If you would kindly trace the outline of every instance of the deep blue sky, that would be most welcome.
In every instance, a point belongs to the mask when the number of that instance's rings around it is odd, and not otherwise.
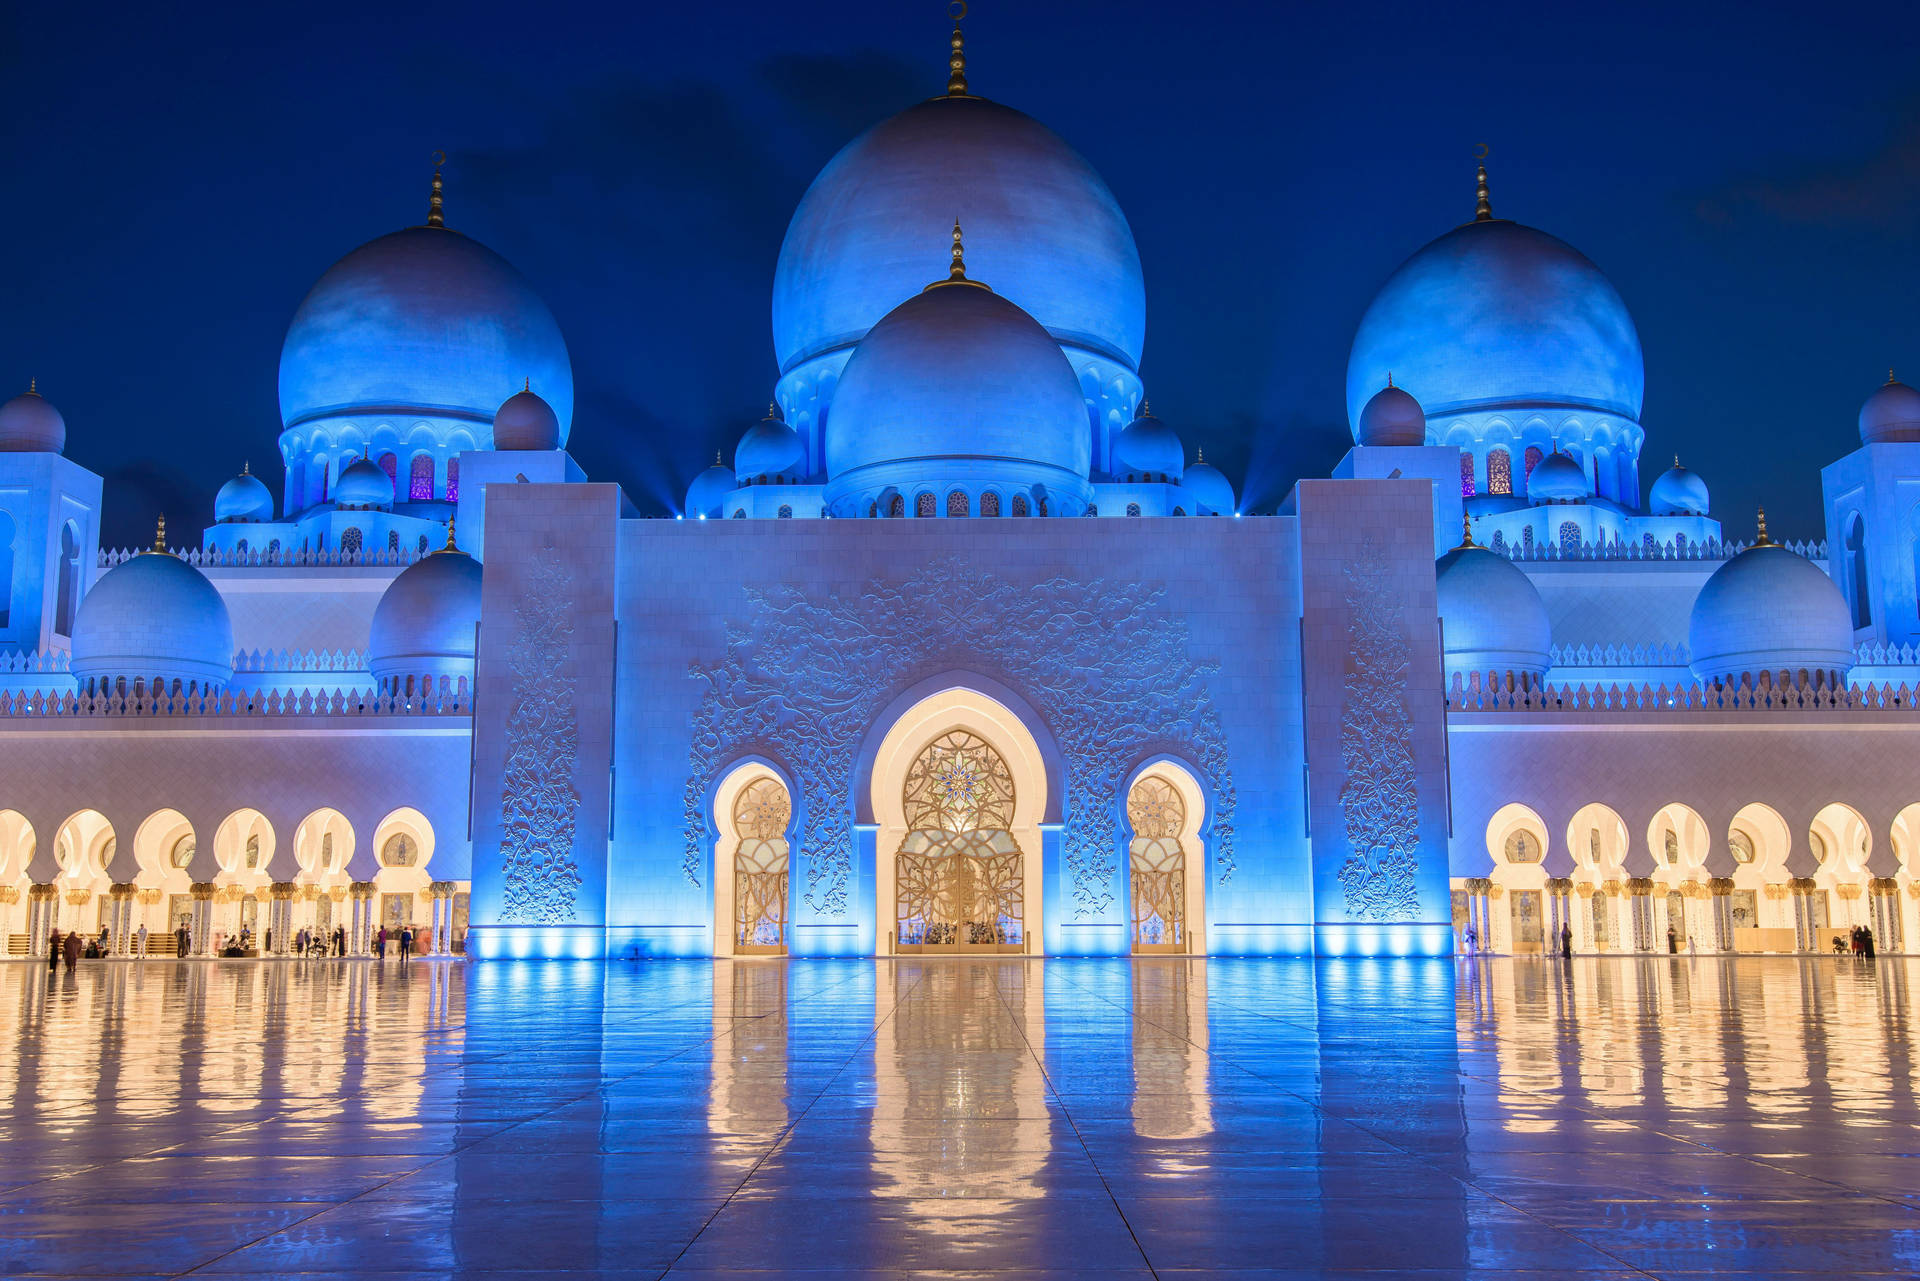
[[[430,152],[446,147],[449,221],[511,258],[547,297],[571,345],[579,397],[571,447],[591,476],[621,481],[642,509],[666,510],[701,464],[762,412],[775,377],[768,314],[772,269],[787,218],[815,170],[867,123],[944,88],[945,9],[925,0],[837,0],[811,5],[580,5],[548,4],[100,7],[39,4],[0,6],[0,389],[37,377],[69,420],[69,455],[108,477],[108,542],[143,542],[158,506],[191,530],[209,520],[212,491],[247,458],[275,477],[276,359],[287,321],[314,278],[358,242],[423,218]],[[1299,474],[1323,474],[1344,449],[1343,364],[1356,321],[1374,289],[1407,254],[1472,213],[1472,144],[1488,142],[1496,210],[1570,240],[1609,273],[1637,318],[1647,355],[1645,478],[1676,450],[1713,485],[1715,512],[1743,535],[1762,499],[1778,532],[1817,533],[1820,465],[1856,445],[1855,411],[1891,365],[1920,375],[1920,24],[1909,5],[1245,5],[977,0],[967,24],[972,88],[1045,120],[1100,168],[1132,221],[1146,270],[1149,310],[1143,373],[1158,412],[1269,508]]]

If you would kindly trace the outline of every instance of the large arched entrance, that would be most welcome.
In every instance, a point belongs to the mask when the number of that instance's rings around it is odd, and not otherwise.
[[[895,856],[896,950],[903,953],[942,952],[1022,952],[1026,937],[1024,854],[1012,832],[1016,792],[1005,758],[985,739],[964,728],[940,734],[917,754],[908,771],[902,799],[907,833]]]

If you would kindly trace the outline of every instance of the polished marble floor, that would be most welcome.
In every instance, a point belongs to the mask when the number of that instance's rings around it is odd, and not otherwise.
[[[1920,1134],[1914,1088],[1920,962],[1659,957],[1542,961],[758,961],[643,964],[83,963],[73,974],[17,962],[0,967],[0,1276],[706,1276],[1131,1278],[1845,1276],[1920,1274]]]

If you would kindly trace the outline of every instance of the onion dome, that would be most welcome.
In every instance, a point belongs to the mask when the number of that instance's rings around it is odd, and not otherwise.
[[[422,558],[401,572],[383,593],[372,618],[368,651],[371,673],[382,689],[411,693],[405,682],[412,678],[474,679],[477,628],[481,614],[482,565],[455,545],[453,525],[450,521],[446,548]]]
[[[1694,603],[1688,628],[1692,671],[1704,681],[1726,680],[1736,684],[1742,675],[1784,671],[1827,672],[1839,677],[1851,668],[1855,655],[1848,603],[1825,570],[1768,538],[1762,509],[1757,542],[1722,565],[1703,585]]]
[[[251,475],[249,464],[243,464],[243,472],[222,485],[215,498],[214,507],[216,523],[253,522],[272,521],[274,513],[274,502],[270,491],[260,479]]]
[[[29,389],[0,405],[0,452],[27,452],[62,453],[66,438],[66,428],[63,417],[55,407],[37,392],[37,380],[30,380]]]
[[[494,416],[493,427],[493,445],[496,450],[529,451],[552,451],[560,448],[563,437],[559,420],[552,407],[539,395],[531,392],[529,378],[522,389],[500,405]]]
[[[538,381],[559,422],[562,444],[570,426],[574,395],[570,359],[558,326],[548,307],[516,269],[487,247],[443,225],[438,172],[427,224],[386,234],[346,254],[321,277],[297,310],[284,341],[279,372],[279,396],[284,427],[333,416],[407,416],[464,418],[481,425],[490,423],[518,377]]]
[[[1144,339],[1145,297],[1140,260],[1130,228],[1113,194],[1092,166],[1049,129],[1023,113],[962,91],[920,103],[877,125],[844,147],[817,176],[794,213],[781,248],[774,285],[772,317],[777,360],[782,374],[815,357],[852,347],[902,300],[924,285],[924,236],[962,212],[976,241],[976,273],[1061,343],[1113,359],[1136,371]]]
[[[863,339],[844,369],[824,431],[829,502],[920,485],[935,487],[953,483],[1043,490],[1054,495],[1055,515],[1077,515],[1090,496],[1091,431],[1078,379],[1056,341],[1025,310],[965,274],[960,227],[956,223],[950,277],[927,286],[888,313]]]
[[[734,470],[737,476],[752,480],[767,478],[789,478],[797,476],[804,465],[805,446],[798,433],[781,418],[777,405],[770,404],[766,417],[749,429],[736,447]]]
[[[1222,472],[1204,460],[1204,450],[1197,450],[1195,464],[1186,468],[1181,479],[1182,486],[1195,498],[1200,514],[1232,515],[1236,510],[1236,500],[1232,486]]]
[[[1867,398],[1859,413],[1859,430],[1863,443],[1903,443],[1920,442],[1920,391],[1896,380],[1890,370],[1888,381]]]
[[[1420,403],[1404,389],[1395,386],[1389,371],[1386,386],[1368,398],[1354,425],[1354,438],[1362,446],[1385,447],[1416,447],[1426,443],[1426,418]]]
[[[1526,497],[1531,504],[1585,502],[1593,493],[1592,480],[1582,464],[1557,450],[1536,464],[1526,483]]]
[[[1638,333],[1619,293],[1593,263],[1575,249],[1545,232],[1493,216],[1482,166],[1476,218],[1424,246],[1396,270],[1370,304],[1355,336],[1347,372],[1348,416],[1353,423],[1392,369],[1419,392],[1429,418],[1508,407],[1585,409],[1638,420],[1643,403],[1644,367]]]
[[[1153,414],[1144,399],[1137,417],[1123,429],[1115,443],[1114,472],[1119,473],[1145,473],[1150,476],[1164,476],[1176,482],[1180,480],[1184,467],[1184,447],[1177,434]]]
[[[1469,524],[1464,542],[1436,561],[1437,603],[1443,627],[1443,659],[1448,675],[1478,673],[1515,673],[1540,678],[1550,666],[1551,630],[1547,609],[1529,576],[1507,557],[1472,543]]]
[[[134,680],[205,690],[223,687],[232,677],[233,635],[228,609],[217,588],[199,571],[165,550],[163,517],[153,550],[136,555],[102,575],[80,603],[72,637],[71,670],[84,688],[113,690],[115,681],[126,680],[129,694]]]
[[[686,514],[695,517],[710,517],[720,515],[725,498],[739,487],[735,473],[722,464],[720,454],[716,452],[714,464],[698,475],[689,488],[686,499]]]
[[[342,470],[332,492],[332,499],[337,506],[344,509],[390,509],[394,501],[395,486],[393,480],[381,466],[364,456]]]
[[[1649,510],[1653,516],[1706,516],[1709,510],[1709,498],[1707,486],[1699,475],[1683,467],[1676,456],[1673,466],[1656,478],[1650,489]]]

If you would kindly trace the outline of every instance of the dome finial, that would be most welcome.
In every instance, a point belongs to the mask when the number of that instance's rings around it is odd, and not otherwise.
[[[1386,387],[1390,389],[1394,388],[1393,376],[1391,370],[1388,370],[1386,377]]]
[[[1764,505],[1759,505],[1757,511],[1757,537],[1754,545],[1758,547],[1766,547],[1775,545],[1769,536],[1767,528]]]
[[[1196,464],[1204,464],[1204,447],[1196,446]]]
[[[530,393],[530,376],[525,376],[523,383],[523,391],[525,392]]]
[[[777,402],[769,402],[768,408],[765,418],[769,421],[780,421],[781,417],[779,408]]]
[[[962,281],[966,280],[962,238],[963,234],[960,221],[956,216],[952,236],[951,262],[949,280]]]
[[[1472,548],[1477,546],[1472,538],[1470,513],[1463,512],[1462,525],[1462,541],[1456,550]]]
[[[965,0],[953,0],[948,9],[954,25],[950,41],[948,96],[959,97],[969,97],[963,36],[960,24],[966,15],[968,7]]]
[[[155,553],[163,554],[167,552],[165,531],[166,525],[164,513],[158,514],[154,544],[151,550]]]
[[[1897,381],[1894,369],[1889,366],[1887,382],[1887,385],[1892,385]]]
[[[1489,221],[1493,220],[1487,174],[1484,162],[1489,153],[1489,148],[1486,143],[1477,144],[1476,158],[1480,163],[1476,165],[1477,175],[1475,221]]]
[[[722,450],[718,448],[716,449],[714,465],[717,467],[722,466]]]
[[[442,150],[434,152],[434,171],[431,186],[427,227],[444,228],[443,203],[443,186],[441,169],[446,160],[446,153]]]
[[[37,387],[37,376],[30,376],[30,384],[26,394],[38,396]]]
[[[1143,396],[1137,415],[1140,418],[1147,418],[1152,416],[1149,399]]]
[[[243,461],[243,469],[242,474],[243,476],[250,475],[250,460]]]
[[[442,551],[450,553],[459,551],[455,536],[455,516],[450,513],[447,525],[447,541]]]

